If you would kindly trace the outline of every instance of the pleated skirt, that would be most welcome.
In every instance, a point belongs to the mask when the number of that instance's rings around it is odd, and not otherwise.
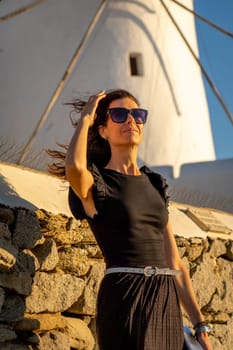
[[[184,349],[183,325],[179,301],[173,276],[161,275],[148,277],[140,274],[122,273],[114,273],[105,276],[101,283],[98,296],[97,305],[97,337],[98,345],[100,350],[180,350]]]

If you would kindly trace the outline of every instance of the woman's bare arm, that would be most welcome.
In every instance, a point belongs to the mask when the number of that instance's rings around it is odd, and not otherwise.
[[[84,209],[86,210],[88,215],[93,216],[96,212],[94,205],[92,196],[91,191],[94,181],[93,177],[91,173],[87,167],[87,144],[88,134],[89,128],[93,125],[96,114],[96,109],[100,100],[106,96],[104,91],[103,91],[89,98],[87,103],[82,112],[81,117],[79,121],[74,134],[69,145],[66,157],[65,169],[66,173],[66,177],[72,188],[78,196],[82,201],[84,205]]]
[[[198,322],[203,321],[203,317],[194,292],[189,274],[182,261],[180,257],[174,236],[171,224],[172,223],[168,222],[165,232],[165,251],[168,265],[170,268],[179,270],[182,272],[181,275],[175,276],[177,288],[181,303],[184,309],[187,313],[193,325],[197,324]],[[202,345],[204,350],[211,350],[211,346],[209,341],[208,334],[206,332],[198,334],[198,340]]]
[[[88,116],[84,116],[78,123],[74,134],[72,138],[67,152],[65,168],[66,172],[66,177],[71,186],[77,195],[82,199],[86,199],[89,191],[93,184],[93,177],[87,167],[87,143],[88,131],[90,126],[90,122]]]

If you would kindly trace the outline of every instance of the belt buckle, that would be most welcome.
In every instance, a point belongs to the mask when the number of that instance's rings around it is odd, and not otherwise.
[[[145,266],[143,272],[145,276],[149,277],[153,275],[156,275],[157,273],[157,268],[155,267],[150,266],[146,266],[146,268]],[[154,270],[154,271],[153,273],[149,273],[149,270]]]

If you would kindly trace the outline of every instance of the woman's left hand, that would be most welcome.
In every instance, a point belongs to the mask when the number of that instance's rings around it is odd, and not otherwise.
[[[201,345],[203,349],[204,350],[212,350],[212,348],[209,337],[207,332],[200,332],[202,333],[198,333],[197,336],[196,335],[198,341]]]

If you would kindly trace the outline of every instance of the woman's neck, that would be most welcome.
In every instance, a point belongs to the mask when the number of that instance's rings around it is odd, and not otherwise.
[[[137,158],[136,154],[128,153],[117,153],[113,152],[110,160],[106,167],[108,169],[116,170],[117,171],[124,174],[133,175],[140,175],[140,171],[137,162]]]

